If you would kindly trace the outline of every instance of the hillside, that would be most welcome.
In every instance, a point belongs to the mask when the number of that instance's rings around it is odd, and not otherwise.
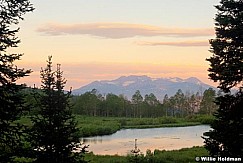
[[[215,88],[202,82],[198,79],[194,77],[191,77],[186,79],[176,78],[178,77],[172,78],[153,78],[146,76],[137,76],[131,75],[133,76],[123,76],[118,78],[114,80],[107,80],[95,81],[78,89],[73,90],[73,94],[75,95],[82,94],[93,89],[97,89],[99,93],[104,94],[112,93],[118,95],[122,94],[126,96],[130,99],[135,92],[137,90],[141,90],[140,91],[143,96],[146,94],[154,93],[156,97],[161,101],[166,93],[170,96],[174,95],[178,90],[179,89],[181,89],[184,93],[187,92],[194,93],[198,92],[202,92],[207,89],[211,87],[215,89],[217,88]]]

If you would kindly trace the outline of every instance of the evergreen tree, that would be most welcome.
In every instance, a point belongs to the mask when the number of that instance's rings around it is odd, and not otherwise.
[[[16,60],[20,60],[22,54],[7,54],[7,49],[12,48],[17,46],[20,41],[16,36],[16,33],[20,30],[10,28],[11,25],[17,25],[24,14],[33,10],[34,9],[28,0],[17,1],[1,0],[0,3],[0,105],[0,161],[4,163],[9,161],[15,157],[22,155],[22,146],[23,146],[21,137],[23,130],[23,126],[14,121],[18,120],[23,110],[23,96],[20,91],[23,89],[23,85],[15,84],[18,79],[28,75],[31,71],[18,68],[14,63]]]
[[[42,83],[41,88],[43,92],[39,96],[40,100],[39,107],[39,115],[32,117],[33,126],[32,131],[31,137],[33,146],[36,152],[37,162],[44,163],[42,162],[51,163],[70,163],[75,162],[75,154],[72,152],[78,148],[82,150],[80,146],[78,134],[77,135],[78,130],[73,116],[71,113],[71,109],[69,103],[70,92],[65,94],[64,88],[66,81],[63,77],[63,73],[60,69],[60,64],[57,65],[57,70],[55,71],[52,70],[52,66],[51,55],[47,62],[47,66],[45,69],[41,69],[41,75]]]
[[[222,96],[217,98],[217,102],[216,102],[219,106],[218,112],[215,114],[216,118],[216,119],[211,126],[214,129],[204,134],[205,144],[206,149],[209,150],[210,154],[215,157],[219,156],[226,157],[243,157],[243,119],[242,121],[243,113],[242,109],[243,103],[243,92],[241,91],[235,95],[228,95]]]
[[[229,92],[231,87],[238,86],[242,86],[243,76],[243,41],[242,43],[243,37],[243,0],[221,0],[219,5],[215,6],[218,11],[215,19],[216,23],[215,22],[216,38],[211,40],[210,41],[211,47],[211,51],[213,54],[213,56],[206,60],[210,62],[209,73],[210,71],[209,77],[216,82],[219,82],[219,87],[225,92]]]
[[[235,95],[226,94],[215,99],[219,107],[215,115],[216,119],[211,126],[214,129],[204,134],[205,144],[206,149],[208,149],[211,155],[215,156],[238,157],[243,157],[243,118],[243,112],[242,108],[243,104],[242,92],[243,70],[243,0],[221,0],[219,5],[216,6],[218,12],[215,19],[216,31],[216,38],[210,41],[211,47],[211,51],[213,54],[212,58],[206,59],[210,62],[209,75],[212,80],[219,82],[219,88],[225,93],[229,93],[231,88],[235,86],[239,86],[239,93]]]

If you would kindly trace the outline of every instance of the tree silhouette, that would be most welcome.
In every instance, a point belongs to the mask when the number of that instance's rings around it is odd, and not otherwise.
[[[23,89],[23,85],[17,84],[16,83],[17,80],[24,77],[28,75],[32,71],[18,68],[14,63],[15,61],[20,59],[23,54],[7,54],[7,49],[12,48],[17,46],[20,41],[15,34],[19,31],[19,28],[15,29],[10,28],[10,26],[19,24],[19,20],[23,20],[23,15],[28,12],[33,11],[34,9],[28,0],[14,1],[5,0],[1,0],[0,7],[0,158],[1,162],[9,162],[16,157],[20,156],[22,152],[22,146],[23,146],[21,137],[23,130],[23,125],[21,125],[16,122],[19,118],[24,108],[23,105],[23,96],[20,91]]]
[[[209,77],[216,82],[219,82],[219,88],[225,92],[229,92],[232,87],[237,86],[242,86],[243,76],[243,48],[242,44],[243,36],[243,11],[242,13],[243,7],[243,2],[240,0],[221,0],[219,5],[215,6],[218,11],[215,19],[216,23],[215,24],[216,38],[209,41],[211,45],[211,51],[214,55],[206,60],[210,62],[210,67],[208,71],[210,72]]]
[[[241,157],[242,159],[243,153],[243,119],[242,121],[243,113],[242,109],[243,103],[243,92],[241,91],[235,95],[227,95],[219,97],[217,102],[215,103],[220,106],[219,107],[218,111],[215,115],[216,119],[211,126],[214,129],[209,132],[204,133],[205,145],[206,149],[209,150],[210,154],[215,157],[219,156],[226,157]]]
[[[206,60],[210,61],[209,76],[212,80],[220,82],[218,87],[226,94],[216,98],[216,103],[219,107],[215,115],[216,119],[211,126],[214,129],[204,134],[205,146],[209,151],[212,156],[243,157],[243,112],[242,108],[243,104],[242,86],[243,76],[243,0],[221,0],[219,5],[216,6],[218,12],[215,19],[216,31],[216,38],[211,40],[210,39],[212,57]],[[239,92],[235,95],[230,95],[230,89],[236,86],[239,88]]]
[[[34,148],[36,152],[37,162],[44,163],[42,162],[53,163],[69,163],[76,162],[76,157],[79,152],[73,153],[74,150],[81,150],[79,153],[83,151],[79,142],[78,131],[74,117],[71,112],[71,109],[69,103],[70,93],[72,92],[65,93],[64,88],[66,81],[63,77],[63,73],[60,68],[60,64],[57,65],[57,70],[55,71],[52,70],[52,65],[51,56],[48,57],[47,65],[45,69],[41,69],[41,75],[42,83],[41,87],[42,93],[38,95],[40,99],[39,108],[39,114],[33,117],[32,116],[33,125],[31,137],[32,143]],[[86,147],[82,148],[85,149]]]

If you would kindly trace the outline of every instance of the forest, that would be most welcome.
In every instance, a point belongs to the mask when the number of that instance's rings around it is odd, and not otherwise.
[[[184,93],[179,89],[176,94],[170,97],[166,94],[163,100],[159,101],[153,93],[147,94],[143,97],[138,89],[133,95],[131,100],[127,99],[125,95],[117,95],[110,93],[104,96],[103,96],[95,89],[89,92],[87,92],[78,96],[73,96],[71,99],[71,103],[73,107],[73,113],[78,114],[90,116],[118,117],[128,117],[141,118],[143,117],[152,118],[164,116],[178,117],[182,117],[191,116],[197,114],[201,114],[212,115],[217,108],[214,102],[217,96],[216,91],[210,88],[201,93],[197,92],[196,94],[192,94],[188,92]]]
[[[170,97],[166,94],[161,102],[153,93],[146,94],[143,98],[139,90],[136,91],[130,100],[126,96],[122,95],[117,95],[110,93],[106,95],[102,95],[95,89],[80,95],[72,95],[70,98],[70,104],[72,107],[72,114],[91,116],[110,117],[117,117],[140,118],[153,118],[166,116],[173,117],[183,117],[197,115],[213,115],[213,114],[217,108],[216,104],[214,102],[219,93],[218,93],[212,88],[210,88],[201,93],[192,94],[188,92],[184,93],[179,89],[176,94]],[[34,99],[33,92],[39,91],[36,89],[26,88],[25,93],[27,103],[36,103],[36,99]],[[33,107],[29,114],[35,114],[38,109]]]

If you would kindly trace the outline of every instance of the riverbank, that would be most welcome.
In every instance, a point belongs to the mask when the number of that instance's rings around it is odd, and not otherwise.
[[[211,124],[214,118],[213,116],[199,115],[197,115],[189,117],[181,118],[170,117],[148,118],[135,118],[113,117],[93,117],[87,116],[75,115],[75,117],[77,121],[77,127],[80,128],[79,137],[99,136],[112,134],[114,133],[121,129],[142,128],[149,128],[170,127],[179,127],[192,126],[204,124]],[[21,118],[22,119],[18,121],[28,126],[32,125],[29,117],[27,116],[26,116]]]
[[[182,127],[199,125],[206,124],[211,124],[215,117],[211,116],[201,115],[183,118],[168,117],[150,118],[131,118],[109,117],[91,117],[76,115],[76,119],[78,122],[78,126],[80,129],[80,137],[99,136],[112,134],[116,132],[121,129],[130,129],[135,128],[139,129],[144,128],[150,128],[171,127]]]
[[[196,146],[198,147],[186,148],[185,148],[178,150],[167,151],[163,150],[163,151],[156,150],[152,152],[151,151],[147,151],[146,155],[138,155],[138,157],[137,157],[130,155],[124,156],[112,155],[114,156],[106,155],[94,155],[93,153],[89,153],[85,155],[85,160],[89,160],[90,162],[91,163],[118,163],[127,163],[132,162],[147,163],[151,162],[152,163],[174,163],[176,162],[181,163],[185,163],[192,162],[190,163],[196,162],[194,158],[202,156],[207,156],[209,155],[205,148]]]

